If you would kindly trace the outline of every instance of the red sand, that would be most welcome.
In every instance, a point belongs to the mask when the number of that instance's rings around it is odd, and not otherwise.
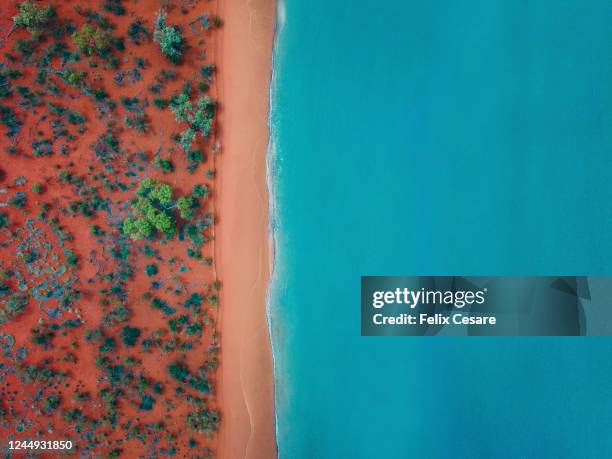
[[[38,388],[37,384],[22,385],[14,376],[7,377],[0,385],[2,396],[0,408],[4,411],[16,410],[17,415],[27,410],[34,421],[34,427],[22,435],[35,439],[37,427],[42,433],[39,439],[77,439],[73,425],[63,422],[60,412],[80,407],[86,415],[96,419],[102,411],[102,404],[95,394],[105,383],[98,381],[101,373],[94,364],[98,346],[83,340],[84,329],[97,327],[110,308],[101,302],[108,296],[98,290],[109,286],[96,274],[99,265],[90,258],[94,250],[106,271],[117,263],[90,233],[90,225],[98,223],[112,238],[117,230],[109,226],[105,215],[98,214],[90,219],[80,215],[66,215],[60,210],[77,198],[72,187],[59,182],[57,165],[77,176],[84,176],[88,184],[97,184],[92,177],[103,169],[89,146],[106,128],[88,97],[60,82],[64,94],[56,98],[43,97],[43,104],[35,110],[19,110],[19,116],[24,122],[16,143],[6,138],[4,125],[0,130],[0,144],[4,173],[0,186],[9,190],[0,197],[3,202],[16,191],[27,192],[29,216],[11,207],[0,209],[10,217],[12,230],[22,227],[26,218],[36,218],[38,202],[51,203],[50,217],[54,217],[74,235],[74,241],[65,243],[81,258],[76,273],[79,279],[76,287],[84,293],[71,313],[65,313],[61,319],[80,317],[86,324],[66,337],[57,335],[50,350],[30,345],[30,330],[43,315],[33,300],[14,321],[0,326],[0,332],[14,334],[17,345],[28,345],[27,364],[38,363],[44,358],[54,358],[53,369],[70,372],[66,380],[49,389],[60,394],[63,402],[54,415],[39,413],[30,399]],[[120,348],[109,357],[119,365],[125,357],[131,356],[141,361],[142,375],[164,383],[165,390],[152,411],[139,411],[137,392],[129,393],[119,403],[120,422],[130,418],[136,423],[165,422],[164,431],[157,435],[161,447],[170,444],[166,436],[173,433],[178,457],[192,457],[194,452],[186,447],[189,437],[197,437],[199,455],[208,447],[216,450],[217,438],[188,431],[185,426],[185,415],[190,406],[173,392],[179,385],[170,380],[166,371],[167,364],[183,355],[192,372],[210,358],[209,347],[217,343],[215,308],[207,303],[205,307],[213,322],[204,326],[204,336],[191,351],[142,352],[140,347]],[[121,69],[134,68],[133,57],[140,56],[148,60],[140,81],[120,87],[113,83],[114,70],[105,68],[104,63],[95,68],[88,66],[89,58],[73,66],[88,71],[88,80],[93,86],[101,84],[118,104],[120,96],[154,97],[147,88],[161,69],[175,69],[179,78],[167,84],[162,98],[180,90],[184,79],[196,80],[200,66],[216,61],[215,48],[220,31],[214,30],[194,34],[185,26],[185,36],[190,47],[181,66],[173,66],[162,56],[156,43],[145,40],[141,47],[126,43]],[[146,109],[151,131],[142,135],[124,126],[119,134],[122,149],[146,152],[150,159],[162,143],[164,156],[171,156],[176,168],[174,173],[163,174],[149,164],[144,174],[171,184],[180,195],[190,193],[193,184],[207,184],[215,197],[217,185],[215,180],[204,178],[204,170],[214,168],[214,155],[210,152],[216,137],[193,147],[203,147],[208,159],[194,174],[186,173],[187,159],[177,147],[172,155],[166,150],[173,145],[170,135],[181,130],[169,109],[160,110],[151,105]],[[214,268],[186,256],[186,245],[175,240],[167,244],[151,243],[163,259],[158,265],[164,286],[153,294],[168,300],[181,314],[185,293],[175,294],[172,289],[180,283],[187,291],[206,293],[206,286],[217,279]],[[87,130],[74,141],[68,143],[68,156],[56,154],[48,157],[32,157],[30,144],[39,129],[48,136],[48,121],[42,122],[48,100],[85,113]],[[144,275],[144,266],[152,260],[138,255],[134,277],[129,282],[128,305],[133,310],[128,324],[142,328],[141,339],[163,331],[167,340],[166,317],[150,307],[143,294],[149,291],[150,279]],[[150,452],[150,446],[134,440],[125,441],[126,430],[107,426],[97,430],[105,435],[96,451],[105,455],[116,446],[122,450],[122,457],[133,457]],[[125,1],[129,14],[119,17],[105,13],[117,26],[114,34],[125,36],[128,24],[140,15],[150,31],[160,2],[140,1]],[[6,37],[16,10],[13,1],[2,4],[1,52],[11,51],[14,40],[29,37],[27,31],[19,30]],[[205,12],[215,13],[216,2],[203,2],[182,12],[176,7],[169,10],[169,23],[185,25]],[[77,5],[99,9],[101,1],[42,1],[56,6],[61,19],[71,18],[80,26],[85,20],[73,10]],[[108,192],[100,192],[115,204],[134,198],[133,190]],[[1,247],[0,256],[5,268],[15,257],[15,242]],[[7,437],[24,438],[15,432],[14,425],[0,424],[0,442],[4,448]],[[127,170],[125,157],[114,163],[118,178],[126,183],[137,180],[121,175]],[[76,390],[92,394],[93,402],[77,403],[70,398]],[[24,75],[16,84],[29,85],[36,73],[34,66],[26,66]],[[10,156],[3,150],[14,143],[26,154]],[[204,199],[201,212],[214,212],[215,199]],[[45,190],[40,196],[31,192],[30,187],[35,181],[44,184]],[[213,243],[203,245],[203,257],[212,256]],[[206,403],[209,408],[218,408],[216,397],[212,395]],[[17,176],[25,176],[28,181],[26,185],[14,185]],[[76,362],[61,361],[60,357],[70,353],[76,358]],[[53,434],[46,433],[47,423],[52,420],[56,426]],[[8,230],[2,229],[2,242],[8,241]],[[214,82],[208,93],[217,100]],[[209,375],[216,389],[215,372],[211,371]],[[124,110],[116,123],[123,126]],[[179,272],[181,264],[190,268],[187,272]],[[173,264],[167,261],[173,255],[179,259]],[[118,333],[121,324],[108,332]],[[187,394],[201,395],[187,389]],[[50,234],[45,222],[41,226]],[[89,277],[95,281],[91,284],[86,282]],[[143,247],[143,241],[133,245]],[[223,407],[222,419],[227,415]]]
[[[222,139],[218,200],[219,216],[216,247],[219,274],[224,286],[221,312],[222,344],[220,399],[223,415],[220,437],[220,456],[227,459],[244,458],[273,458],[276,454],[274,429],[273,374],[271,351],[266,316],[266,291],[270,275],[270,258],[268,224],[268,197],[266,179],[266,157],[268,142],[269,89],[275,6],[273,0],[220,0],[219,15],[225,19],[219,45],[220,88]]]
[[[113,164],[117,178],[125,183],[139,180],[124,175],[135,151],[145,151],[150,159],[163,143],[162,156],[172,158],[176,171],[166,174],[148,164],[137,176],[152,176],[172,185],[180,196],[190,193],[193,184],[208,184],[213,199],[204,199],[201,212],[213,212],[219,223],[207,233],[217,239],[203,246],[203,257],[215,255],[212,267],[185,256],[186,243],[150,244],[159,251],[159,279],[166,284],[154,293],[179,309],[187,294],[172,291],[180,284],[189,292],[211,293],[209,285],[218,279],[222,282],[219,319],[213,305],[206,302],[205,310],[212,323],[206,323],[204,336],[191,351],[142,352],[140,347],[120,348],[108,357],[117,365],[129,356],[141,361],[139,374],[163,383],[165,390],[151,412],[138,409],[138,390],[131,387],[126,399],[120,399],[117,409],[121,423],[131,418],[136,424],[164,421],[164,432],[154,434],[162,447],[175,444],[178,458],[204,454],[205,446],[224,459],[275,457],[272,359],[265,310],[266,293],[270,272],[266,168],[268,101],[275,4],[270,0],[222,0],[215,2],[125,0],[128,15],[119,17],[104,13],[116,25],[115,36],[125,36],[128,24],[140,16],[150,30],[159,4],[169,4],[169,24],[183,24],[189,49],[181,66],[172,66],[161,54],[156,43],[145,39],[141,47],[126,42],[126,51],[121,53],[120,70],[132,69],[134,56],[146,58],[149,64],[141,71],[141,81],[119,87],[113,81],[114,71],[98,58],[86,58],[72,66],[89,71],[87,82],[93,87],[103,86],[115,102],[123,96],[153,99],[149,86],[160,69],[176,69],[179,77],[167,84],[160,97],[168,97],[179,91],[185,78],[197,82],[199,66],[213,62],[219,70],[208,93],[221,104],[213,138],[200,144],[208,158],[194,174],[186,173],[187,160],[169,137],[182,130],[167,107],[164,111],[149,105],[145,110],[151,129],[144,135],[123,126],[124,108],[118,109],[118,136],[127,154]],[[91,217],[63,212],[64,207],[78,198],[72,186],[59,182],[58,170],[82,176],[89,186],[100,186],[93,177],[103,169],[89,147],[106,129],[106,120],[100,118],[90,98],[59,81],[63,93],[58,97],[42,94],[43,104],[34,110],[17,109],[19,117],[24,123],[16,140],[8,139],[0,128],[0,147],[17,146],[24,154],[10,155],[4,151],[0,187],[8,191],[0,197],[2,202],[19,190],[27,194],[26,214],[10,206],[0,210],[10,216],[12,230],[22,227],[26,218],[36,218],[39,203],[50,203],[48,218],[55,217],[75,238],[65,244],[81,259],[73,273],[83,296],[61,320],[80,317],[85,325],[63,336],[58,333],[50,350],[30,345],[30,331],[43,316],[33,300],[19,316],[0,326],[0,332],[13,334],[17,345],[28,345],[28,365],[51,357],[51,369],[68,372],[68,378],[45,389],[61,395],[61,404],[53,415],[39,411],[40,401],[30,401],[40,384],[23,384],[12,374],[0,384],[1,408],[13,423],[21,412],[28,409],[35,425],[25,435],[34,439],[39,428],[43,439],[78,439],[72,424],[62,421],[62,413],[78,407],[94,421],[105,413],[97,391],[106,384],[94,362],[100,346],[83,340],[83,331],[97,327],[108,312],[107,295],[99,290],[110,286],[102,277],[117,263],[107,251],[118,229],[110,226],[103,212]],[[182,356],[192,372],[215,356],[208,346],[218,344],[218,323],[221,327],[221,369],[207,373],[217,394],[207,397],[206,407],[221,410],[221,432],[211,438],[185,429],[185,417],[191,406],[173,390],[186,388],[168,379],[166,365]],[[160,339],[168,341],[167,318],[149,306],[150,280],[144,273],[144,266],[153,260],[134,251],[145,244],[137,241],[131,249],[136,259],[134,276],[129,280],[127,305],[132,309],[128,324],[142,328],[142,339],[161,333]],[[59,103],[86,116],[86,131],[67,143],[67,156],[32,157],[30,142],[50,134],[47,101]],[[125,430],[102,425],[96,453],[106,453],[118,447],[123,458],[151,453],[148,443],[125,439]],[[14,41],[30,36],[23,29],[7,34],[16,11],[14,2],[2,6],[0,52],[11,51]],[[77,5],[98,10],[101,2],[77,1],[41,1],[41,5],[54,4],[61,19],[73,19],[79,27],[85,22],[73,9]],[[204,13],[219,14],[224,28],[193,34],[186,25]],[[133,190],[109,192],[100,187],[100,195],[111,200],[115,210],[134,196]],[[0,248],[3,270],[15,259],[16,241],[6,238]],[[31,63],[23,68],[19,62],[13,64],[26,72],[14,85],[31,85],[36,72]],[[0,439],[4,447],[10,434],[19,439],[13,426],[0,420]],[[89,230],[94,223],[109,234],[101,246]],[[71,400],[75,391],[91,393],[93,401],[84,403]],[[44,184],[44,192],[38,196],[29,190],[35,181]],[[218,168],[217,179],[204,178],[204,170]],[[186,445],[191,436],[198,440],[197,450],[189,450]],[[116,338],[123,323],[106,328]],[[52,435],[43,435],[50,420],[56,425]],[[219,138],[222,148],[219,155],[210,153]],[[36,224],[52,237],[46,220]],[[28,179],[25,185],[14,184],[19,175]],[[15,96],[1,102],[14,106]],[[88,66],[90,59],[100,63],[97,67]],[[178,269],[181,264],[190,269],[185,273]],[[60,359],[71,354],[75,362]],[[33,285],[36,279],[25,279]]]

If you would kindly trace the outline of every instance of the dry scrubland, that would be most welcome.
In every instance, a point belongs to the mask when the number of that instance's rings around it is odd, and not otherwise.
[[[220,147],[216,137],[215,42],[220,24],[214,1],[92,0],[41,0],[37,2],[2,1],[0,89],[1,170],[0,185],[0,440],[4,448],[10,439],[72,440],[80,457],[212,457],[220,418],[214,394],[218,346],[216,323],[219,286],[213,261],[215,157]],[[61,453],[37,453],[42,457],[62,457]]]

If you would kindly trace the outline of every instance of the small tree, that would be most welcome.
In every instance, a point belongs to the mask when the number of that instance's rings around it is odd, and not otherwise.
[[[195,140],[196,134],[194,130],[190,128],[188,128],[181,134],[180,141],[181,146],[185,152],[189,151],[194,140]]]
[[[167,25],[166,21],[167,17],[166,13],[162,8],[159,12],[155,22],[154,39],[159,45],[162,52],[172,63],[179,64],[182,58],[185,43],[181,31],[174,27]]]
[[[125,346],[131,347],[135,345],[141,333],[140,329],[134,327],[126,326],[122,328],[122,340]]]
[[[182,196],[177,199],[177,207],[179,210],[181,218],[188,220],[192,218],[194,214],[193,210],[196,205],[196,201],[190,196]]]
[[[192,193],[195,198],[207,198],[209,195],[209,190],[207,185],[203,185],[197,184],[193,186],[193,193]]]
[[[200,75],[209,83],[216,69],[215,65],[213,64],[209,64],[202,66],[200,69]]]
[[[193,142],[196,137],[196,133],[200,133],[201,137],[208,138],[212,130],[214,117],[216,109],[216,104],[209,96],[199,97],[195,107],[189,99],[189,95],[183,92],[178,96],[174,97],[170,102],[170,107],[175,116],[176,120],[180,123],[185,122],[189,123],[189,127],[180,135],[180,143],[184,151],[189,151]]]
[[[73,36],[75,43],[79,49],[89,55],[92,55],[97,52],[99,54],[103,56],[109,52],[112,46],[112,35],[107,31],[103,30],[98,27],[94,27],[90,24],[84,24],[80,31],[74,33]]]
[[[125,8],[123,5],[123,0],[105,0],[103,6],[104,10],[105,10],[118,16],[123,16],[126,12]]]
[[[171,160],[170,160],[166,158],[159,158],[157,162],[156,161],[157,164],[165,174],[167,172],[172,172],[174,169],[174,165]]]
[[[159,183],[156,179],[148,178],[143,181],[135,193],[139,198],[137,202],[133,204],[132,209],[134,213],[134,217],[126,219],[123,224],[123,232],[135,240],[153,237],[154,229],[162,232],[169,238],[175,234],[176,230],[176,224],[171,209],[175,204],[172,198],[172,189],[168,184]]]
[[[73,253],[72,251],[68,250],[66,252],[66,261],[68,265],[72,267],[76,267],[78,263],[78,256]]]
[[[153,101],[153,103],[158,109],[163,110],[167,105],[167,100],[162,98],[154,98]]]
[[[15,207],[20,208],[24,207],[27,202],[27,198],[25,194],[22,192],[17,192],[14,197],[10,198],[8,201],[9,204]]]
[[[142,22],[139,18],[130,24],[127,32],[130,39],[132,43],[139,45],[141,44],[143,38],[150,38],[150,32]]]
[[[180,362],[176,361],[167,366],[167,370],[171,377],[172,377],[176,380],[181,382],[185,382],[190,375],[188,370],[185,365]]]
[[[218,411],[210,410],[204,408],[190,413],[187,416],[187,424],[192,430],[205,433],[209,435],[213,434],[219,428],[220,422],[220,416]]]
[[[12,18],[15,26],[24,28],[34,35],[38,34],[55,16],[55,11],[53,7],[48,5],[44,7],[39,7],[33,2],[28,0],[21,3],[19,7],[19,13]]]
[[[199,97],[197,104],[197,109],[193,112],[192,128],[200,132],[204,137],[208,137],[212,128],[212,123],[215,111],[216,104],[213,101],[209,96]]]
[[[149,221],[143,218],[139,218],[135,219],[129,218],[124,221],[123,226],[123,232],[130,237],[135,240],[148,239],[153,235],[153,227]]]
[[[186,122],[191,121],[192,116],[191,114],[193,107],[189,99],[189,95],[185,93],[182,93],[178,96],[173,98],[170,102],[170,106],[172,111],[176,118],[177,122]]]
[[[0,324],[4,323],[20,314],[24,310],[28,303],[29,298],[26,294],[20,293],[14,293],[7,300],[5,309],[0,309]]]
[[[59,396],[55,394],[51,394],[53,395],[49,395],[45,401],[45,411],[50,412],[54,411],[55,410],[60,406],[61,400]]]

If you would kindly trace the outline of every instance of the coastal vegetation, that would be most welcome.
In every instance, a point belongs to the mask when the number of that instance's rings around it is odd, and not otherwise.
[[[73,34],[74,41],[78,49],[87,55],[92,56],[95,52],[102,56],[106,55],[110,50],[113,43],[113,39],[111,33],[98,27],[88,23],[83,25],[81,29]]]
[[[55,15],[55,10],[52,5],[38,6],[34,1],[24,1],[19,6],[19,12],[13,17],[13,21],[16,26],[25,28],[29,32],[34,35],[38,34],[45,27],[52,21]]]
[[[172,63],[176,64],[180,63],[184,52],[185,42],[181,31],[177,28],[167,24],[167,15],[166,11],[162,9],[158,13],[155,23],[154,34],[154,39],[159,45],[162,52]]]
[[[209,96],[198,97],[195,107],[190,100],[188,93],[184,92],[170,100],[169,104],[171,109],[175,116],[177,122],[182,123],[188,123],[188,127],[181,133],[180,139],[180,143],[184,151],[189,151],[195,139],[197,134],[205,138],[208,138],[212,129],[216,105]]]
[[[4,58],[0,64],[0,146],[5,159],[0,175],[0,353],[0,427],[31,439],[57,435],[73,442],[75,456],[103,458],[162,457],[213,457],[221,417],[216,399],[215,374],[218,362],[217,310],[222,289],[214,268],[214,203],[216,135],[216,90],[214,54],[203,50],[214,49],[215,27],[222,23],[216,15],[216,1],[163,2],[163,9],[152,13],[149,2],[130,0],[71,1],[25,0],[5,5],[12,23],[0,42]]]

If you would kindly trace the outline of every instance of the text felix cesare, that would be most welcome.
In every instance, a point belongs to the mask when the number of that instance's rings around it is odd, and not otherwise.
[[[389,316],[379,312],[372,315],[374,325],[495,325],[497,321],[496,316],[474,315],[466,312],[436,313],[415,312],[415,309],[421,305],[442,305],[460,310],[473,305],[481,305],[485,302],[487,289],[472,291],[439,291],[422,289],[418,290],[411,290],[407,288],[396,288],[395,290],[375,291],[372,295],[372,307],[380,311],[386,305],[395,304],[404,305],[410,309],[410,313],[395,313]]]

